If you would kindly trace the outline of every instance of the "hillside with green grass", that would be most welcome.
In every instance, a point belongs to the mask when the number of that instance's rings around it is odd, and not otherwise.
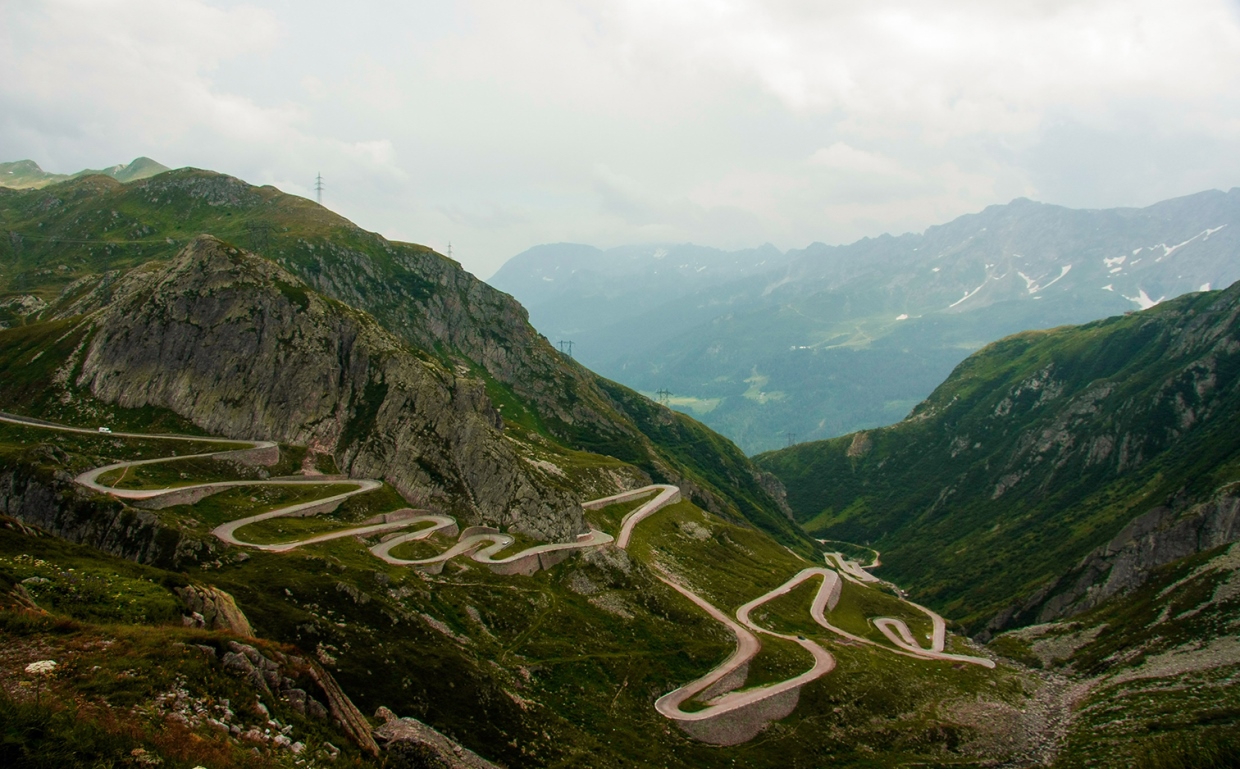
[[[651,706],[656,697],[701,675],[727,657],[734,644],[724,629],[660,580],[670,574],[728,613],[811,564],[757,530],[734,524],[684,500],[641,523],[628,550],[600,548],[528,577],[499,575],[466,558],[451,561],[439,575],[386,563],[367,550],[379,537],[349,537],[274,554],[239,548],[198,549],[196,558],[140,566],[52,536],[14,519],[0,519],[0,638],[1,723],[8,729],[45,718],[47,726],[6,741],[3,750],[75,756],[67,765],[94,765],[141,749],[178,768],[194,760],[174,742],[195,739],[219,766],[233,766],[253,746],[255,765],[291,766],[299,759],[270,735],[246,737],[263,702],[285,733],[320,760],[335,746],[356,763],[367,755],[333,724],[294,711],[292,687],[324,701],[305,666],[328,672],[375,729],[380,706],[428,724],[480,755],[508,766],[817,766],[823,762],[860,767],[937,758],[957,766],[1048,749],[1048,734],[1032,720],[1015,735],[998,733],[986,717],[987,709],[1016,715],[1045,695],[1042,682],[1017,667],[955,669],[950,663],[904,658],[866,625],[868,613],[902,611],[890,591],[852,585],[830,617],[875,639],[861,647],[807,620],[810,593],[798,591],[763,609],[758,622],[811,638],[835,656],[836,670],[803,688],[792,715],[769,726],[758,740],[722,749],[695,741],[666,722]],[[63,486],[67,471],[194,447],[96,434],[68,434],[8,423],[0,426],[0,446],[6,450],[3,506],[15,505],[13,473],[37,478],[77,500],[76,517],[105,518],[118,503]],[[257,488],[158,511],[161,525],[188,541],[209,539],[208,526],[280,503]],[[244,639],[228,628],[189,628],[185,586],[228,592],[260,640]],[[809,667],[809,657],[794,644],[771,639],[749,666],[746,687],[783,680]],[[289,689],[264,693],[226,655],[236,641],[256,646],[270,659],[288,658]],[[347,525],[404,503],[388,491],[317,521],[320,526]],[[228,464],[188,460],[161,469],[210,480],[226,473]],[[592,520],[613,534],[629,504],[592,512]],[[59,672],[44,680],[22,671],[33,657],[56,660]],[[157,703],[111,722],[98,714],[142,702]],[[269,472],[283,472],[301,453],[285,446],[281,463]],[[238,732],[213,731],[224,707]],[[28,696],[35,685],[55,701],[41,706]],[[147,474],[126,484],[140,488],[158,479]],[[447,543],[436,538],[426,546],[440,551]],[[99,649],[115,652],[101,664]]]
[[[208,171],[181,169],[127,184],[99,175],[81,177],[40,189],[0,190],[0,228],[8,233],[0,242],[0,325],[17,326],[61,316],[66,305],[95,306],[107,301],[121,276],[143,265],[166,263],[200,235],[209,234],[278,264],[313,291],[369,314],[380,327],[450,372],[480,380],[505,423],[535,442],[546,441],[562,450],[605,454],[637,467],[656,482],[685,483],[687,493],[708,509],[738,521],[746,520],[794,546],[805,547],[805,539],[780,506],[779,494],[736,447],[692,420],[605,381],[557,351],[529,326],[522,306],[463,271],[457,263],[422,246],[391,241],[362,229],[310,201]],[[289,284],[288,300],[300,303],[299,289]]]
[[[901,424],[763,454],[756,461],[783,481],[798,520],[813,536],[865,543],[882,552],[883,573],[975,632],[1050,620],[1091,608],[1103,599],[1133,589],[1152,568],[1240,537],[1230,513],[1240,466],[1240,284],[1223,291],[1191,294],[1143,312],[1074,327],[1018,334],[991,345],[969,358]]]

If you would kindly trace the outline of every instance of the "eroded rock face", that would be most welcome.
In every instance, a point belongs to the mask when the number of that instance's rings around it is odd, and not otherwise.
[[[215,587],[191,585],[175,589],[190,611],[202,619],[204,628],[228,631],[242,637],[253,638],[255,634],[246,616],[237,606],[232,595]]]
[[[113,555],[141,563],[176,569],[217,558],[219,543],[212,538],[196,537],[162,524],[156,514],[126,507],[118,502],[89,497],[74,486],[71,477],[63,472],[54,477],[19,464],[0,471],[0,512],[73,542],[88,545]]]
[[[273,263],[203,235],[159,270],[136,270],[117,283],[110,301],[93,312],[94,334],[83,352],[76,382],[100,399],[127,407],[160,406],[177,412],[214,434],[235,438],[272,439],[330,452],[351,476],[383,478],[415,504],[436,503],[472,520],[507,526],[542,539],[564,539],[585,530],[578,499],[542,481],[502,435],[502,422],[479,381],[457,376],[380,328],[370,316],[311,292],[300,280]]]
[[[395,713],[386,707],[380,707],[375,718],[385,722],[374,730],[374,735],[391,762],[397,766],[421,769],[498,769],[496,765],[460,745],[417,719],[397,717]]]
[[[988,631],[1032,621],[1045,623],[1077,615],[1099,606],[1110,598],[1132,591],[1145,583],[1154,569],[1182,558],[1240,540],[1240,485],[1233,484],[1221,489],[1208,501],[1193,505],[1174,504],[1156,507],[1135,518],[1108,543],[1093,550],[1070,572],[1034,595],[1021,606],[1000,614],[989,624]]]

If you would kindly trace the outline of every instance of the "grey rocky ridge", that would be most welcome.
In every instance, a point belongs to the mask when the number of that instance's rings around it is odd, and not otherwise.
[[[275,264],[203,235],[166,264],[128,274],[100,293],[82,285],[83,296],[58,310],[63,317],[87,316],[91,333],[68,364],[78,386],[99,399],[128,408],[159,406],[180,414],[211,433],[227,437],[262,436],[332,454],[349,475],[386,479],[411,502],[457,509],[469,519],[516,529],[542,539],[564,539],[584,530],[579,502],[519,455],[516,443],[503,437],[501,420],[478,379],[459,376],[426,356],[420,356],[365,315],[307,289],[302,281]]]

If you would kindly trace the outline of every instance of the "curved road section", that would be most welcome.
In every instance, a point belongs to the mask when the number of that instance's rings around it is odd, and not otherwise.
[[[878,558],[865,568],[837,553],[826,553],[827,568],[806,568],[778,587],[736,609],[736,621],[654,565],[657,577],[726,627],[736,640],[736,649],[726,660],[699,678],[658,698],[655,709],[696,739],[719,745],[739,744],[755,737],[766,725],[791,713],[798,703],[801,687],[833,671],[835,660],[827,650],[814,641],[762,628],[749,618],[753,610],[815,577],[823,579],[809,609],[813,621],[840,637],[917,658],[973,663],[993,668],[992,660],[944,653],[946,627],[943,618],[923,606],[907,602],[930,617],[933,628],[928,649],[920,646],[903,619],[880,617],[872,622],[896,648],[886,647],[832,625],[826,615],[840,600],[843,578],[866,587],[882,581],[865,570],[878,565]],[[271,552],[284,552],[307,545],[347,537],[389,533],[371,552],[386,563],[438,571],[452,558],[466,556],[500,574],[531,574],[559,562],[575,551],[610,544],[625,549],[637,524],[682,497],[678,487],[658,484],[583,503],[584,509],[593,509],[654,495],[622,519],[617,537],[592,529],[571,542],[536,545],[506,557],[496,557],[516,540],[491,527],[475,526],[461,531],[457,542],[442,553],[425,559],[400,559],[390,554],[397,546],[440,534],[457,535],[457,522],[450,516],[423,514],[408,509],[382,515],[359,526],[283,543],[261,544],[240,540],[235,533],[246,526],[273,518],[307,516],[333,511],[347,498],[381,487],[378,480],[321,478],[227,481],[154,489],[120,489],[103,485],[97,480],[107,472],[151,464],[195,458],[223,458],[250,464],[274,464],[278,459],[278,445],[269,441],[224,440],[192,436],[104,433],[0,413],[0,422],[80,434],[126,438],[206,442],[238,447],[220,451],[117,463],[87,471],[74,480],[83,487],[152,508],[192,503],[225,489],[243,486],[354,485],[353,489],[326,498],[288,506],[225,523],[211,532],[225,543]],[[812,656],[813,666],[791,679],[742,690],[750,662],[763,648],[757,633],[797,643]],[[690,700],[704,704],[700,709],[684,710]],[[394,533],[421,524],[431,524],[410,532]]]
[[[278,445],[270,441],[247,441],[193,436],[104,432],[73,427],[0,413],[0,421],[25,426],[93,436],[225,444],[231,448],[219,451],[116,463],[89,470],[79,475],[74,482],[93,491],[155,509],[183,504],[192,504],[212,494],[232,488],[248,486],[308,486],[353,485],[354,489],[325,498],[291,505],[225,523],[215,528],[211,533],[227,544],[271,552],[286,552],[300,547],[346,537],[356,537],[399,531],[425,522],[432,525],[388,539],[371,548],[372,553],[390,564],[423,567],[436,572],[451,558],[465,554],[499,574],[530,574],[560,562],[576,551],[612,543],[613,537],[594,528],[570,542],[536,545],[505,557],[497,557],[515,538],[488,527],[472,527],[464,531],[459,541],[445,552],[427,559],[409,560],[392,557],[389,552],[401,543],[425,539],[437,533],[456,534],[456,519],[440,515],[417,515],[408,510],[379,517],[385,520],[287,542],[264,544],[249,542],[238,537],[238,531],[252,524],[279,517],[307,517],[335,510],[347,498],[382,487],[382,482],[371,479],[309,478],[224,481],[156,489],[123,489],[104,485],[97,480],[109,472],[147,465],[201,458],[229,459],[249,464],[274,464],[278,459]],[[621,547],[625,546],[635,524],[681,498],[679,488],[668,485],[653,485],[585,503],[582,508],[595,509],[656,493],[653,498],[624,517],[621,526]]]
[[[824,582],[810,611],[820,613],[833,594],[838,601],[838,577],[827,569],[807,569],[786,583],[739,608],[734,621],[707,601],[662,573],[658,578],[705,611],[732,632],[737,642],[736,650],[725,661],[702,677],[662,696],[655,703],[656,710],[698,740],[721,745],[739,744],[750,740],[772,721],[786,717],[796,708],[802,686],[831,672],[836,665],[833,656],[816,642],[797,636],[782,634],[758,626],[748,616],[753,609],[787,592],[804,580],[819,574],[824,575]],[[744,683],[750,662],[762,649],[756,632],[796,643],[808,651],[814,661],[811,668],[795,677],[774,683],[743,690],[736,689]],[[687,701],[696,699],[706,705],[702,709],[686,711],[682,707]]]
[[[974,664],[991,669],[995,667],[994,661],[983,657],[952,654],[944,652],[946,640],[946,622],[941,616],[929,609],[906,599],[902,599],[904,603],[927,615],[932,624],[929,649],[920,646],[905,621],[897,618],[881,617],[873,619],[874,626],[903,654],[920,658]],[[842,577],[857,584],[887,584],[864,569],[874,567],[862,567],[837,552],[824,554],[828,565],[833,565]],[[868,639],[850,634],[814,617],[822,624],[838,634],[853,640],[885,648]],[[875,564],[879,561],[876,555]]]

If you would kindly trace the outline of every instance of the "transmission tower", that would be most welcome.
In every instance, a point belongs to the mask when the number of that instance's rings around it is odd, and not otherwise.
[[[319,205],[322,205],[322,195],[324,187],[323,179],[320,172],[316,177],[314,188],[316,193],[316,199]]]
[[[797,433],[793,432],[787,432],[786,434],[787,446],[791,446],[795,444],[797,437]]]
[[[572,352],[573,342],[570,340],[561,340],[559,343],[560,352],[571,358],[572,356]]]
[[[669,404],[672,393],[666,389],[661,389],[655,392],[659,403],[665,405]]]

